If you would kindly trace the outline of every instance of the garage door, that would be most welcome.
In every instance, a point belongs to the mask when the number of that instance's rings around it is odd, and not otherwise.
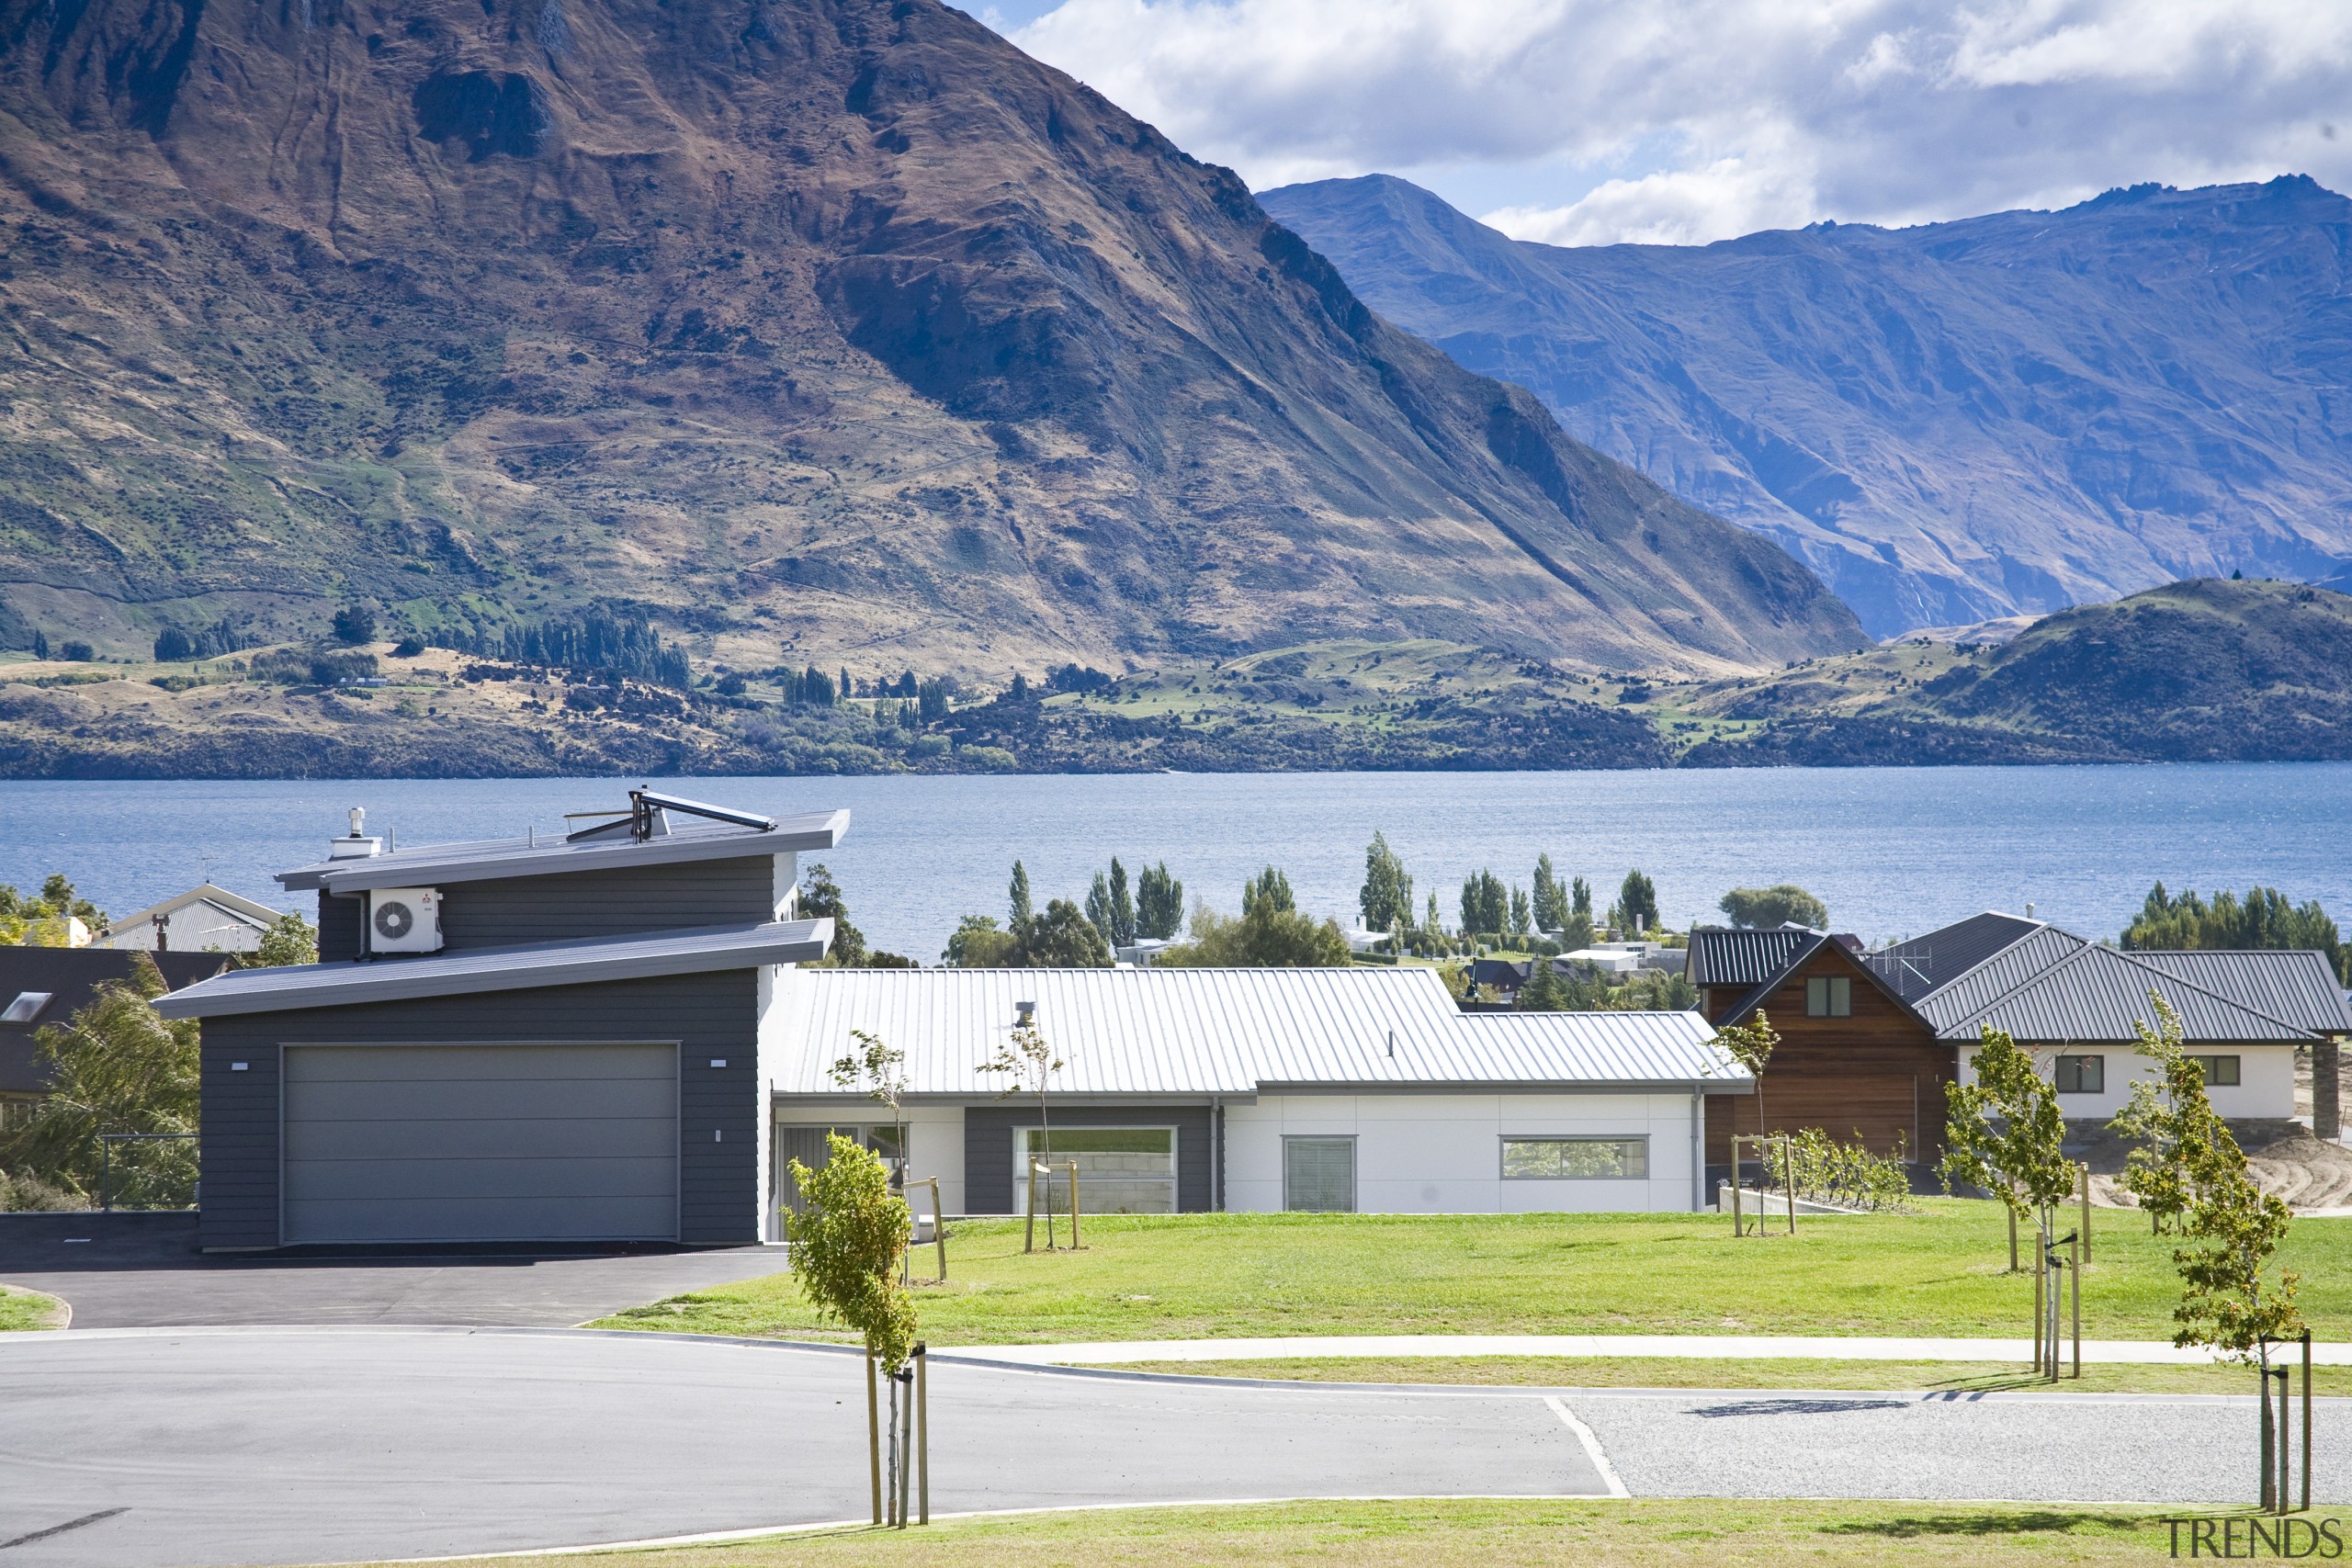
[[[283,1235],[288,1243],[388,1241],[665,1239],[677,1235],[677,1070],[674,1046],[606,1045],[289,1047],[284,1052]]]

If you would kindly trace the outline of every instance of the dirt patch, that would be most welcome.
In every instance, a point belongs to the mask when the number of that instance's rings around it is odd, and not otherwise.
[[[2278,1195],[2298,1211],[2352,1206],[2352,1148],[2319,1140],[2301,1123],[2278,1121],[2233,1121],[2230,1128],[2248,1157],[2250,1174],[2264,1190]],[[2100,1123],[2078,1123],[2070,1128],[2067,1153],[2090,1165],[2093,1202],[2101,1206],[2137,1207],[2136,1200],[2120,1185],[2131,1143]]]

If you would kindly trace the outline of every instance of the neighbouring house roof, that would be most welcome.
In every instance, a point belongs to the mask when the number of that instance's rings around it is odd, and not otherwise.
[[[2213,950],[2167,952],[2137,950],[2130,955],[2142,964],[2220,994],[2316,1035],[2352,1034],[2352,1010],[2325,955],[2318,951]]]
[[[152,958],[167,987],[182,988],[218,974],[234,961],[231,955],[215,953],[141,953],[100,947],[63,948],[0,945],[0,1013],[6,1013],[19,998],[28,998],[28,1016],[13,1021],[0,1020],[0,1092],[36,1093],[47,1087],[47,1074],[34,1055],[35,1034],[42,1026],[65,1023],[75,1010],[87,1004],[100,984],[128,980],[141,956]]]
[[[1968,973],[1998,953],[2040,931],[2052,930],[2041,922],[1988,910],[1925,935],[1884,947],[1871,954],[1871,964],[1895,993],[1908,1001]]]
[[[1801,927],[1786,926],[1763,930],[1699,927],[1690,931],[1685,977],[1694,986],[1754,988],[1778,977],[1788,969],[1801,952],[1809,952],[1823,934]]]
[[[707,927],[558,942],[475,949],[412,958],[392,957],[236,971],[156,1000],[155,1010],[165,1018],[212,1017],[708,973],[814,961],[822,957],[833,936],[831,919]]]
[[[1065,1064],[1052,1091],[1080,1097],[1249,1096],[1279,1089],[1457,1087],[1576,1089],[1653,1087],[1747,1092],[1753,1080],[1711,1043],[1714,1030],[1693,1012],[1463,1014],[1430,969],[797,969],[781,977],[785,1032],[774,1088],[782,1095],[830,1097],[843,1092],[827,1075],[830,1065],[853,1050],[852,1031],[864,1031],[904,1053],[910,1095],[962,1100],[987,1099],[1011,1086],[1007,1077],[980,1070],[1010,1039],[1023,1003],[1034,1004],[1035,1025]]]
[[[2075,949],[1996,997],[1979,998],[1969,986],[1953,986],[1922,999],[1918,1009],[1943,1039],[1962,1043],[1975,1040],[1986,1026],[2035,1043],[2134,1043],[2139,1025],[2154,1018],[2150,993],[2161,994],[2179,1016],[2184,1038],[2189,1043],[2295,1043],[2311,1038],[2305,1031],[2138,961],[2137,957],[2076,937]]]
[[[326,859],[277,874],[277,880],[289,890],[318,888],[332,893],[355,893],[376,887],[436,886],[465,882],[832,849],[847,829],[850,813],[844,809],[782,817],[768,829],[709,823],[675,826],[650,839],[543,837],[441,844],[349,859]]]
[[[153,939],[153,923],[201,905],[218,912],[222,924],[243,925],[257,931],[266,931],[280,918],[279,911],[226,889],[208,883],[151,907],[114,920],[108,935],[95,945],[109,947],[130,947]]]

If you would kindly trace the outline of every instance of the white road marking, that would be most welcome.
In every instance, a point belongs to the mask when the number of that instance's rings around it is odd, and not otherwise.
[[[1630,1493],[1603,1451],[1596,1434],[1556,1396],[1546,1396],[1544,1402],[1577,1438],[1612,1497],[1624,1498],[1630,1496]]]

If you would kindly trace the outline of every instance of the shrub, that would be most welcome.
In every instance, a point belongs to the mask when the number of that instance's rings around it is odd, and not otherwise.
[[[1871,1155],[1857,1132],[1853,1143],[1838,1143],[1818,1128],[1807,1128],[1790,1135],[1790,1158],[1797,1196],[1843,1207],[1876,1212],[1901,1212],[1907,1209],[1910,1189],[1908,1168],[1901,1147],[1892,1156]],[[1768,1172],[1768,1186],[1785,1190],[1788,1173],[1779,1168]]]
[[[65,1187],[48,1182],[28,1171],[21,1171],[13,1176],[0,1170],[0,1212],[75,1212],[89,1209],[93,1202],[87,1196]]]
[[[423,655],[426,646],[421,637],[412,634],[402,637],[392,649],[392,656],[404,659],[413,659]]]
[[[62,660],[69,662],[88,662],[95,659],[95,649],[89,642],[79,640],[68,640],[58,647],[58,656]]]
[[[334,637],[346,644],[356,645],[375,641],[378,621],[373,610],[363,604],[353,604],[337,610],[333,617],[332,627]]]
[[[308,673],[311,683],[324,686],[378,675],[379,662],[371,652],[355,650],[321,652],[308,660]]]

